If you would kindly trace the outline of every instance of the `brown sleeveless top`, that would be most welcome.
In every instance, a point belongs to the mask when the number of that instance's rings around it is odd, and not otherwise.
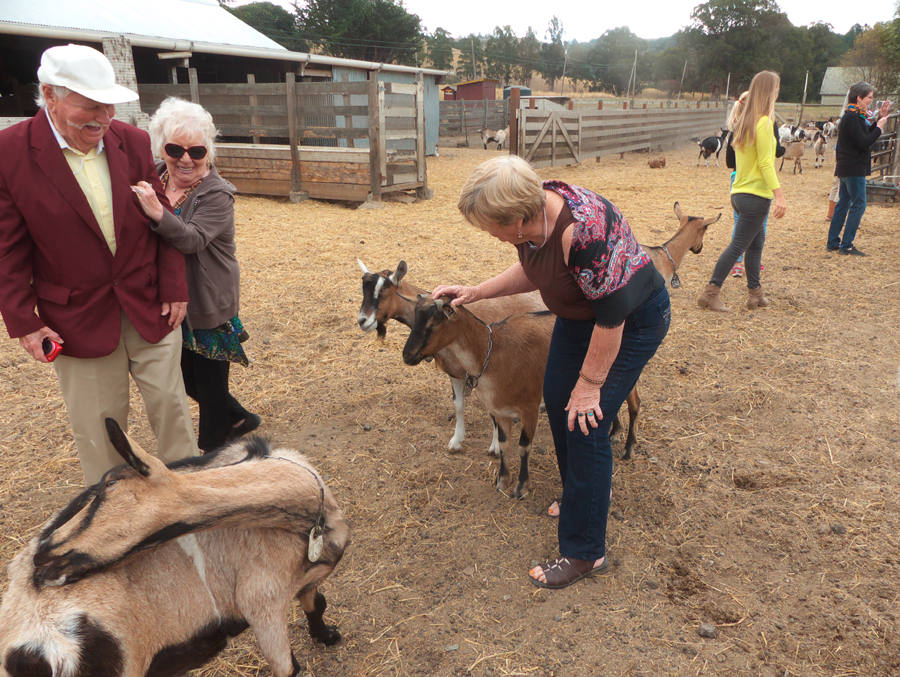
[[[520,260],[527,278],[537,287],[545,304],[551,312],[566,319],[577,320],[595,320],[594,310],[565,261],[562,243],[562,235],[566,228],[575,220],[568,205],[564,203],[554,228],[549,234],[547,242],[538,249],[532,250],[526,242],[516,246]]]

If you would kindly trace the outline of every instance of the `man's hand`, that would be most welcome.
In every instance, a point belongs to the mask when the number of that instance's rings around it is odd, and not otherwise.
[[[188,303],[186,302],[163,302],[161,315],[164,316],[169,315],[168,325],[174,329],[179,327],[185,317]]]
[[[42,344],[44,339],[48,338],[60,344],[64,343],[63,339],[53,330],[45,326],[37,331],[24,336],[18,339],[20,346],[27,352],[37,361],[45,363],[49,363],[44,354]]]

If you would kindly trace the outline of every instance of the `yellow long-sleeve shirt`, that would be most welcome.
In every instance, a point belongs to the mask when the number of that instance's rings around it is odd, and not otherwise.
[[[767,116],[763,116],[757,121],[755,143],[751,146],[740,149],[735,146],[736,166],[736,174],[731,193],[748,193],[772,200],[774,190],[780,187],[774,167],[775,153],[777,144],[773,132],[773,124]]]

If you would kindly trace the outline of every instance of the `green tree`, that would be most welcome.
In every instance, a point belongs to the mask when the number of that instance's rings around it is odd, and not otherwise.
[[[850,80],[855,81],[861,80],[870,83],[878,93],[885,95],[900,91],[900,61],[896,60],[897,32],[896,26],[900,19],[892,22],[881,22],[857,35],[853,48],[844,55],[841,65],[852,69]]]
[[[464,80],[477,79],[484,70],[484,62],[485,58],[482,40],[480,37],[474,34],[470,34],[469,36],[458,41],[456,46],[460,51],[456,69],[457,76]]]
[[[508,24],[502,28],[496,26],[493,33],[487,40],[485,46],[485,62],[486,66],[485,73],[487,77],[498,79],[506,85],[510,84],[519,61],[518,52],[518,39]]]
[[[551,91],[555,89],[556,80],[562,77],[565,66],[565,47],[562,39],[564,31],[561,21],[554,15],[548,25],[547,36],[550,42],[542,43],[540,72],[542,77],[546,80]]]
[[[638,52],[637,80],[635,91],[640,92],[643,84],[653,79],[652,63],[653,58],[646,48],[646,41],[639,38],[626,27],[619,27],[605,32],[598,40],[595,46],[587,55],[585,67],[589,73],[590,91],[606,91],[617,97],[627,92],[635,61],[635,52]]]
[[[529,26],[524,37],[519,40],[518,47],[518,60],[519,68],[516,75],[526,87],[530,87],[532,77],[534,72],[540,68],[541,48],[541,44],[534,31],[531,26]]]
[[[437,28],[432,36],[426,39],[427,51],[427,58],[432,68],[439,70],[452,70],[453,66],[453,40],[451,35],[442,28]]]
[[[318,43],[323,52],[335,56],[377,62],[415,65],[419,54],[424,54],[424,39],[420,18],[410,13],[397,0],[306,0],[304,5],[297,1],[294,5],[302,33],[309,41]]]
[[[299,34],[297,26],[296,17],[282,7],[269,2],[254,2],[240,7],[232,8],[223,5],[225,9],[247,24],[286,48],[293,51],[308,52],[308,44]]]

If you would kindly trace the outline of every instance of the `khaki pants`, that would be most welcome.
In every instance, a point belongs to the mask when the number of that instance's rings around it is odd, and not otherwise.
[[[150,424],[158,442],[158,456],[166,463],[199,454],[180,368],[181,348],[181,331],[177,328],[157,344],[150,343],[141,337],[123,312],[120,342],[114,352],[105,357],[85,359],[60,356],[54,363],[73,433],[86,485],[90,486],[99,481],[107,470],[125,462],[109,441],[105,425],[106,417],[115,419],[122,429],[127,432],[129,409],[129,372],[134,379],[142,395]]]

